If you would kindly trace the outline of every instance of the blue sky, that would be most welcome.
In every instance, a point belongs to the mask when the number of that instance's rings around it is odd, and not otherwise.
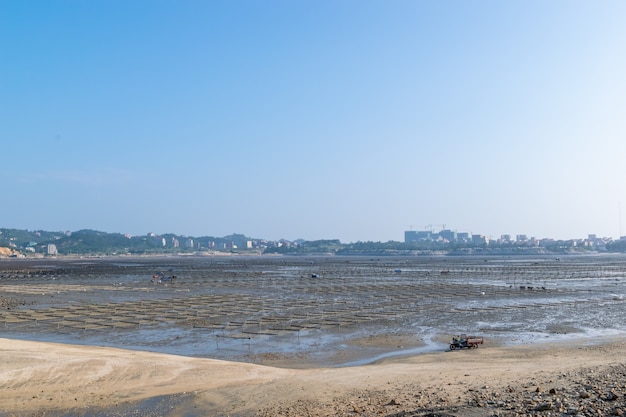
[[[626,3],[621,1],[326,1],[0,1],[0,196],[0,227],[53,230],[93,229],[139,235],[147,232],[223,236],[234,232],[265,239],[308,239],[337,238],[345,242],[402,240],[404,230],[419,230],[430,224],[490,236],[525,234],[538,237],[579,238],[591,233],[617,238],[620,233],[620,204],[626,225]]]

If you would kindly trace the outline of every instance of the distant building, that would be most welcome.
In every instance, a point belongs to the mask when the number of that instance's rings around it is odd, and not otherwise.
[[[457,241],[460,242],[465,243],[469,243],[470,241],[470,234],[466,232],[460,232],[458,233],[457,234]]]
[[[432,232],[428,231],[405,231],[405,243],[407,243],[419,241],[427,241],[432,240]]]
[[[445,240],[449,242],[456,242],[457,238],[457,233],[454,231],[446,229],[439,231],[439,236]]]
[[[47,254],[50,255],[57,255],[58,253],[57,248],[55,244],[48,244],[47,247]]]
[[[559,244],[559,241],[549,238],[544,238],[539,241],[539,246],[543,247],[547,247],[554,246]],[[562,244],[562,240],[560,243]]]
[[[475,244],[487,244],[489,243],[489,239],[486,236],[482,235],[472,235],[472,243]]]
[[[404,234],[404,242],[407,243],[414,242],[418,240],[416,231],[405,231]]]

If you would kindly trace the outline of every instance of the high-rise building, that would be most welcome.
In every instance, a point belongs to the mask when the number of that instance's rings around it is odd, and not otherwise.
[[[439,231],[439,236],[449,242],[456,242],[457,238],[457,233],[454,231],[446,229]]]
[[[432,240],[432,232],[428,231],[405,231],[405,243],[413,242],[417,241]]]
[[[404,234],[404,242],[407,243],[413,242],[418,240],[417,237],[417,232],[415,231],[405,231]]]
[[[489,239],[486,236],[482,235],[472,235],[472,243],[475,244],[487,244],[489,243]]]

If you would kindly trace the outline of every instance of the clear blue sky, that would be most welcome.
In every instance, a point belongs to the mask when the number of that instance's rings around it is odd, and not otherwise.
[[[139,235],[150,232],[221,236],[236,232],[265,239],[307,239],[338,238],[345,242],[403,240],[403,230],[421,230],[427,223],[490,236],[525,234],[536,237],[579,238],[591,233],[617,238],[620,233],[620,204],[626,223],[626,1],[321,1],[115,1],[0,1],[0,227],[62,231],[86,228]]]

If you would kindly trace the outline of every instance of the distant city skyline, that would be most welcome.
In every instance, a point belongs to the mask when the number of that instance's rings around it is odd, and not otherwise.
[[[574,236],[563,238],[542,235],[538,236],[521,233],[517,234],[502,234],[495,236],[477,232],[460,230],[452,228],[440,229],[432,227],[419,230],[404,230],[401,237],[384,241],[372,239],[365,239],[360,242],[403,242],[407,243],[413,241],[433,241],[443,239],[449,242],[478,243],[477,238],[484,239],[482,243],[507,241],[512,242],[524,242],[548,240],[561,241],[602,240],[606,241],[626,239],[626,236],[615,237],[598,235],[594,233],[590,233],[583,236]],[[172,231],[160,233],[152,232],[133,234],[117,231],[113,231],[90,228],[80,229],[101,232],[119,234],[128,238],[145,236],[163,241],[163,246],[184,247],[194,246],[193,239],[210,237],[221,239],[236,235],[241,236],[257,241],[270,241],[275,242],[284,241],[288,242],[326,240],[339,240],[343,243],[354,243],[358,242],[329,237],[323,237],[316,239],[294,238],[295,239],[281,238],[275,239],[264,236],[251,235],[243,231],[220,235],[212,233],[204,234],[193,233],[183,234]],[[54,230],[39,228],[22,228],[16,230],[23,230],[31,232],[40,232],[57,233],[61,235],[70,236],[79,230]],[[0,225],[0,238],[3,238],[2,229],[14,229]],[[176,237],[184,238],[182,244]],[[162,236],[171,235],[167,240]]]
[[[540,237],[523,234],[518,234],[514,235],[508,234],[502,234],[498,236],[489,236],[479,233],[475,233],[450,229],[442,229],[436,230],[431,228],[422,230],[408,230],[404,232],[404,242],[407,243],[425,241],[440,241],[453,243],[457,242],[462,243],[489,244],[490,242],[505,243],[538,243],[544,241],[587,241],[596,244],[621,239],[622,237],[615,239],[609,236],[601,236],[591,233],[585,236],[573,237],[568,239],[556,238],[545,236]]]
[[[139,235],[149,232],[224,236],[235,232],[272,239],[339,239],[343,242],[400,240],[411,225],[445,223],[459,230],[493,236],[505,234],[568,239],[594,234],[617,239],[622,232],[621,203],[626,204],[626,105],[625,2],[612,0],[595,3],[579,0],[507,2],[393,1],[345,0],[189,2],[118,1],[0,1],[0,80],[0,140],[3,158],[0,167],[0,218],[5,228],[65,230],[91,229]]]
[[[421,228],[416,228],[412,226],[408,229],[405,230],[405,233],[411,231],[420,232],[424,232],[426,231],[437,234],[443,232],[466,233],[470,235],[477,234],[483,235],[492,239],[496,239],[505,236],[517,237],[518,236],[526,236],[529,238],[555,238],[544,235],[532,235],[525,233],[501,233],[496,235],[483,233],[479,230],[475,231],[472,229],[461,229],[444,224],[439,225],[426,225]],[[619,238],[623,236],[620,232],[615,236],[602,236],[608,238]],[[586,233],[585,237],[592,235],[599,236],[597,233]],[[569,239],[582,238],[579,236],[570,236]]]

